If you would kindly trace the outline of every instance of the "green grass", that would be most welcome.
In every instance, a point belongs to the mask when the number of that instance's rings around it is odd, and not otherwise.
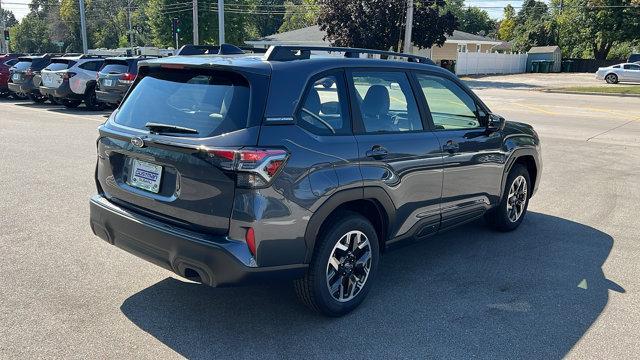
[[[575,87],[569,87],[557,89],[563,91],[579,92],[592,93],[617,94],[640,94],[640,85],[632,85],[628,86],[620,85],[611,85],[607,86]]]

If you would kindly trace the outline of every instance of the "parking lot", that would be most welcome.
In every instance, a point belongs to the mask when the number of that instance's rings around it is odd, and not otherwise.
[[[314,315],[297,302],[289,284],[216,289],[184,281],[93,236],[88,224],[88,199],[95,191],[94,179],[96,127],[106,119],[107,113],[0,99],[0,238],[2,285],[0,300],[0,358],[229,358],[350,358],[633,358],[638,356],[640,321],[640,219],[640,98],[554,94],[492,86],[474,86],[478,95],[498,114],[534,125],[542,139],[544,167],[541,184],[522,226],[513,233],[494,233],[479,221],[384,255],[378,281],[363,306],[343,318],[330,319]]]

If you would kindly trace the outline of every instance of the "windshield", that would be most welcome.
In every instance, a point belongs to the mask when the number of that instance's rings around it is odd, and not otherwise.
[[[249,103],[249,86],[245,78],[235,73],[220,71],[212,71],[200,72],[180,70],[164,70],[145,76],[133,89],[122,105],[115,118],[115,122],[121,125],[146,130],[146,123],[153,123],[183,127],[196,130],[198,134],[180,135],[202,137],[218,135],[247,127],[247,123]],[[164,134],[172,131],[163,131]]]

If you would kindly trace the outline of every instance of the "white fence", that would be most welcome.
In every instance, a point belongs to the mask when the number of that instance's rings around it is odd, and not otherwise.
[[[490,53],[468,52],[459,52],[456,65],[456,74],[461,75],[484,74],[501,74],[522,73],[526,72],[527,58],[527,54],[512,54]]]

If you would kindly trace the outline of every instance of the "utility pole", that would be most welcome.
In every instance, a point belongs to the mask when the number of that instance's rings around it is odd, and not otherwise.
[[[413,0],[407,0],[406,19],[405,29],[404,46],[404,53],[408,54],[412,53],[412,37],[413,15]]]
[[[193,44],[195,45],[199,45],[199,36],[198,15],[198,0],[193,0]]]
[[[5,34],[5,23],[3,14],[2,10],[1,1],[0,4],[0,37],[1,35],[0,42],[0,53],[8,53],[8,44],[6,43]]]
[[[81,32],[83,51],[84,54],[87,54],[88,50],[87,37],[86,29],[85,8],[84,0],[79,0],[80,21],[81,23]]]
[[[131,17],[131,0],[128,0],[127,10],[128,12],[128,20],[129,40],[129,45],[131,50],[132,56],[133,54],[133,45],[134,43],[132,26]]]
[[[219,32],[219,45],[225,43],[224,14],[224,0],[218,0],[218,10]]]

